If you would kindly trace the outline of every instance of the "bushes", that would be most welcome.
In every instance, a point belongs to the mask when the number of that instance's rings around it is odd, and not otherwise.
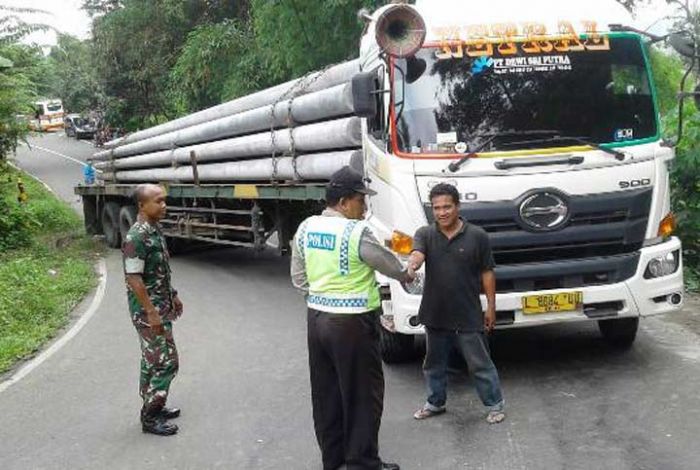
[[[671,173],[672,183],[672,197],[673,209],[678,221],[677,235],[682,239],[684,250],[684,260],[688,273],[689,287],[697,289],[698,279],[700,275],[700,115],[693,109],[685,118],[684,131],[684,137],[676,149],[676,159]],[[677,112],[666,117],[666,127],[672,127],[677,126]]]
[[[94,283],[94,248],[90,240],[83,235],[79,217],[69,206],[58,200],[36,181],[25,178],[24,183],[28,196],[26,203],[20,204],[17,200],[17,180],[22,174],[6,165],[0,165],[0,373],[8,369],[15,362],[40,347],[43,342],[53,336],[56,330],[67,322],[69,311],[87,294]]]
[[[691,100],[686,100],[684,112],[684,134],[676,149],[676,157],[671,173],[673,210],[677,217],[678,223],[677,234],[683,242],[687,287],[691,290],[698,290],[700,286],[700,114]],[[678,126],[678,108],[676,96],[680,86],[684,65],[679,58],[660,51],[653,50],[651,54],[651,62],[662,118],[663,136],[675,140]],[[694,83],[692,76],[688,83]]]
[[[34,238],[53,233],[80,230],[81,226],[79,216],[66,205],[50,195],[46,196],[46,190],[35,181],[26,179],[22,180],[28,195],[28,200],[24,203],[19,203],[17,199],[19,194],[17,182],[21,177],[20,173],[8,166],[0,164],[0,252],[29,246]]]
[[[0,209],[0,252],[26,246],[30,243],[33,232],[39,224],[31,212],[16,202],[1,206]]]

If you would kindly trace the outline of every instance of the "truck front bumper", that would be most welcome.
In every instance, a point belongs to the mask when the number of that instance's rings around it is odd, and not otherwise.
[[[604,285],[586,287],[498,294],[496,303],[497,313],[497,328],[502,329],[581,321],[590,321],[608,318],[616,318],[646,316],[666,313],[680,310],[683,304],[684,293],[683,286],[683,268],[680,240],[674,237],[662,243],[640,249],[639,262],[635,274],[624,282]],[[417,316],[422,296],[407,293],[398,282],[390,281],[391,299],[383,300],[383,323],[386,328],[404,334],[423,334],[423,327],[418,323]],[[583,291],[583,307],[575,311],[532,315],[524,315],[522,305],[524,296],[552,294],[572,291]],[[645,273],[649,264],[652,260],[674,252],[678,252],[678,267],[673,274],[653,279],[645,279]],[[482,295],[482,306],[486,305],[485,299]]]

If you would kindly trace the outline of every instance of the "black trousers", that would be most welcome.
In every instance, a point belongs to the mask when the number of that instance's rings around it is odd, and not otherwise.
[[[379,345],[380,324],[377,312],[362,314],[331,314],[308,308],[308,342],[313,414],[316,435],[322,454],[324,470],[334,470],[346,463],[347,470],[376,470],[381,468],[381,461],[378,454],[378,436],[383,409],[384,381]]]

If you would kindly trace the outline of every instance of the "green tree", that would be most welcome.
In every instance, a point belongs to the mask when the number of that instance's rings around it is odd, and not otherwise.
[[[189,35],[180,55],[171,72],[171,81],[173,94],[182,112],[190,112],[218,104],[229,99],[259,90],[269,83],[269,78],[258,53],[253,32],[249,25],[241,20],[227,20],[214,24],[205,24],[197,27]]]
[[[20,68],[12,67],[0,68],[0,161],[4,160],[9,153],[14,152],[18,144],[24,137],[27,131],[27,123],[19,116],[31,114],[32,110],[32,103],[35,97],[34,86]],[[6,52],[0,49],[0,55]]]
[[[106,14],[111,12],[123,6],[123,2],[120,0],[83,0],[82,5],[82,9],[86,11],[90,16],[94,16]]]
[[[268,65],[271,76],[276,81],[283,81],[323,67],[330,64],[358,57],[359,41],[363,27],[357,18],[357,11],[363,7],[376,7],[378,2],[371,0],[252,0],[252,16],[258,48]]]
[[[104,14],[93,19],[94,60],[100,82],[120,116],[119,124],[130,129],[152,125],[175,116],[178,111],[177,100],[173,98],[170,88],[171,71],[176,63],[189,34],[197,26],[247,14],[247,2],[175,0],[122,0]]]
[[[171,10],[163,11],[158,1],[140,0],[129,0],[124,2],[124,7],[117,9],[95,19],[93,23],[94,47],[94,58],[99,79],[107,94],[120,103],[119,107],[125,121],[119,124],[132,128],[152,124],[167,117],[166,103],[164,99],[168,73],[176,57],[178,46],[177,37],[183,28],[179,24],[179,15]]]
[[[37,90],[37,82],[42,76],[40,53],[34,48],[15,45],[23,38],[35,31],[50,29],[46,25],[38,23],[25,21],[24,17],[44,12],[35,9],[0,6],[0,160],[4,160],[9,153],[14,151],[27,132],[27,124],[20,116],[32,113],[32,104],[42,86],[41,82]]]
[[[14,44],[3,47],[2,55],[12,61],[15,71],[20,71],[31,83],[34,94],[38,97],[51,98],[55,97],[53,92],[55,83],[55,74],[51,63],[45,59],[42,49],[37,46],[32,46],[21,44]]]
[[[101,98],[103,94],[100,89],[91,54],[92,46],[90,41],[81,41],[74,37],[67,35],[59,35],[57,45],[52,48],[46,61],[53,70],[53,77],[52,90],[54,95],[62,99],[65,109],[69,112],[81,113],[99,107]]]
[[[31,17],[38,14],[44,14],[48,12],[38,9],[13,7],[0,5],[0,45],[6,45],[16,43],[30,34],[37,31],[45,31],[52,28],[48,25],[31,21],[27,21],[27,17]]]

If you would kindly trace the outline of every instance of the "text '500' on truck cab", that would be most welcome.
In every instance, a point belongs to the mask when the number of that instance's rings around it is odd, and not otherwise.
[[[603,336],[620,345],[632,344],[640,317],[679,310],[683,301],[681,243],[673,234],[674,222],[670,204],[669,169],[675,151],[662,141],[657,103],[644,36],[611,25],[631,24],[631,16],[615,0],[520,2],[516,0],[498,0],[476,4],[459,1],[418,1],[416,6],[390,5],[366,16],[368,22],[360,53],[361,69],[378,77],[378,113],[366,119],[363,145],[365,171],[378,195],[370,199],[369,223],[401,256],[410,253],[412,233],[433,220],[428,192],[437,183],[450,183],[460,190],[462,217],[488,232],[497,267],[497,328],[512,328],[573,321],[598,321]],[[386,361],[399,360],[411,352],[414,335],[423,333],[417,317],[423,287],[419,281],[409,286],[380,277],[383,300],[383,353]]]

